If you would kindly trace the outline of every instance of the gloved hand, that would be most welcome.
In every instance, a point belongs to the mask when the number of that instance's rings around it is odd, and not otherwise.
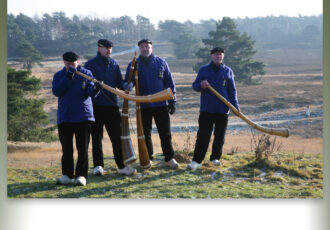
[[[175,104],[176,103],[170,103],[167,107],[167,109],[168,113],[172,115],[172,113],[173,115],[176,109]]]
[[[124,82],[123,87],[124,90],[127,91],[132,91],[133,85],[133,84],[131,81],[130,83]]]
[[[94,84],[93,88],[94,92],[99,92],[103,87],[100,85],[103,84],[103,81],[99,82],[100,81],[96,81]]]
[[[75,72],[77,71],[76,68],[75,68],[71,66],[70,65],[67,71],[67,75],[66,75],[69,80],[72,80]]]

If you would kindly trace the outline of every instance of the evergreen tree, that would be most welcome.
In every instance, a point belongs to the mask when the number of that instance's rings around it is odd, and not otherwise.
[[[23,63],[23,68],[29,70],[31,70],[33,65],[36,64],[37,64],[40,66],[42,66],[41,62],[43,58],[42,54],[29,42],[28,41],[24,41],[17,47],[17,51],[15,52],[19,55],[18,56],[19,61]]]
[[[57,127],[55,126],[47,128],[49,123],[48,116],[43,109],[44,102],[46,101],[27,97],[30,95],[36,95],[41,87],[41,80],[34,77],[30,77],[31,72],[27,70],[16,71],[14,68],[8,67],[7,75],[8,87],[8,103],[7,107],[8,125],[8,140],[15,141],[48,141],[57,140],[52,131]]]
[[[201,66],[207,64],[210,60],[210,50],[214,47],[221,47],[225,49],[225,54],[224,63],[229,66],[233,70],[235,77],[236,81],[245,83],[246,84],[256,84],[261,83],[261,78],[256,79],[252,79],[253,76],[258,75],[264,75],[265,73],[264,69],[265,65],[261,62],[253,61],[252,57],[253,57],[256,52],[253,48],[255,42],[245,33],[242,34],[237,30],[235,22],[231,19],[225,16],[219,23],[216,23],[216,31],[209,31],[209,38],[202,40],[205,46],[206,47],[201,48],[196,52],[196,56],[203,60],[195,65],[194,65],[193,69],[197,72]]]

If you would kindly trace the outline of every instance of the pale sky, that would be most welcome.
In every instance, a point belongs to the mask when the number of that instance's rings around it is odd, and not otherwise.
[[[236,18],[274,16],[286,15],[287,16],[306,16],[322,14],[322,4],[323,0],[87,0],[7,0],[8,13],[12,13],[15,15],[22,13],[31,17],[36,16],[40,17],[45,13],[49,13],[59,11],[64,11],[69,18],[75,14],[79,16],[91,16],[101,18],[119,17],[124,15],[128,15],[135,20],[136,15],[141,15],[150,19],[153,24],[157,24],[159,20],[171,19],[181,22],[188,20],[194,21],[214,19],[218,20],[225,16]]]

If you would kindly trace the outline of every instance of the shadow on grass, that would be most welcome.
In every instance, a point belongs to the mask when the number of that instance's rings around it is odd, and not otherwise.
[[[87,194],[88,194],[88,196],[101,194],[100,193],[100,191],[104,191],[115,190],[131,186],[141,185],[143,184],[147,184],[153,181],[161,179],[168,178],[179,175],[184,173],[185,170],[180,170],[172,171],[144,178],[129,177],[127,178],[133,179],[135,180],[133,181],[125,182],[113,185],[109,185],[107,184],[106,186],[88,189],[83,189],[82,191],[69,193],[63,195],[61,198],[83,197]],[[104,182],[108,181],[109,177],[107,177],[102,180]],[[125,176],[120,176],[116,175],[118,180],[118,177],[126,178]]]

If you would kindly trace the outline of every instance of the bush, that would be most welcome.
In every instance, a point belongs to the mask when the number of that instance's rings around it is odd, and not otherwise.
[[[8,109],[7,113],[8,121],[8,140],[15,141],[44,141],[49,142],[57,139],[53,132],[56,127],[55,126],[49,127],[49,122],[47,113],[43,109],[45,101],[44,100],[28,98],[31,95],[36,95],[41,87],[41,80],[30,76],[32,71],[20,70],[18,71],[8,66],[7,82],[8,80]]]

